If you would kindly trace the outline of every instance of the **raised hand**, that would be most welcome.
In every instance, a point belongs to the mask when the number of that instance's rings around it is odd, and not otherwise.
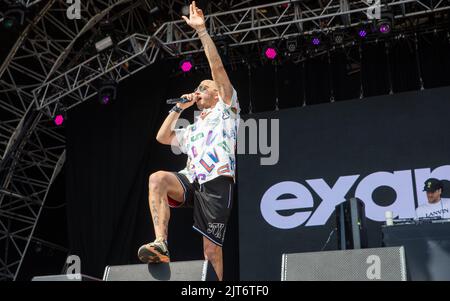
[[[205,18],[203,13],[201,9],[197,8],[195,1],[194,0],[190,6],[190,14],[188,19],[185,15],[181,17],[186,21],[186,23],[194,29],[198,31],[202,30],[206,28],[205,23]]]

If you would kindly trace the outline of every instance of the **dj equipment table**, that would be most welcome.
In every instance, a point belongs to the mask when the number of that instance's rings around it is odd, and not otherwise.
[[[383,242],[383,246],[389,247],[398,246],[405,246],[406,261],[408,280],[450,280],[450,219],[441,219],[439,220],[418,221],[410,220],[401,222],[397,222],[392,226],[382,226]]]

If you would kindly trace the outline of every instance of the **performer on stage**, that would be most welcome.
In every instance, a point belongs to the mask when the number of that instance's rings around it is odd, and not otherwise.
[[[211,262],[219,279],[222,280],[223,268],[222,247],[224,240],[227,223],[233,203],[233,193],[235,182],[235,152],[240,109],[237,98],[237,94],[231,84],[216,47],[206,29],[204,14],[193,1],[190,7],[190,17],[183,17],[187,24],[197,31],[209,63],[212,75],[212,80],[203,80],[193,93],[183,95],[189,102],[176,104],[171,110],[161,127],[156,138],[162,144],[178,146],[188,157],[187,167],[179,172],[158,171],[150,176],[149,183],[149,204],[154,226],[156,240],[141,247],[138,252],[138,256],[142,262],[154,263],[170,261],[167,241],[170,212],[169,206],[175,208],[189,206],[194,207],[194,223],[193,228],[203,236],[203,246],[205,259]],[[201,112],[194,123],[183,129],[172,130],[182,111],[195,104]]]
[[[423,191],[425,191],[428,199],[428,203],[422,205],[416,208],[416,216],[419,218],[428,218],[437,217],[446,218],[450,218],[450,200],[441,198],[441,195],[443,191],[443,182],[435,178],[430,178],[425,181]]]

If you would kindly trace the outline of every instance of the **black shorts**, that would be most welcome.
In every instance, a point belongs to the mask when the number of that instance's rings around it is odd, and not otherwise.
[[[186,176],[182,174],[174,172],[174,173],[181,183],[184,190],[184,199],[182,203],[173,200],[169,197],[169,207],[176,208],[186,207],[194,209],[194,223],[193,228],[214,243],[220,246],[223,245],[228,219],[230,215],[233,202],[234,184],[233,178],[225,176],[220,176],[200,185],[197,181],[190,183]]]

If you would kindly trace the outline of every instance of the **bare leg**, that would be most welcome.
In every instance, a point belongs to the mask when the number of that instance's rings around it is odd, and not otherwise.
[[[162,239],[167,240],[168,234],[168,224],[170,217],[170,209],[168,205],[168,195],[173,199],[182,203],[184,191],[183,188],[175,175],[169,172],[159,171],[150,175],[149,184],[149,205],[155,232],[155,237],[158,239]]]
[[[204,253],[205,259],[211,262],[213,266],[217,276],[220,281],[222,281],[223,277],[223,260],[222,247],[219,246],[215,244],[205,237],[203,237]]]
[[[163,194],[160,205],[159,212],[160,222],[160,226],[159,231],[161,232],[161,236],[157,236],[162,238],[167,241],[168,233],[168,224],[170,217],[170,209],[168,205],[167,194],[168,193],[164,194]]]

